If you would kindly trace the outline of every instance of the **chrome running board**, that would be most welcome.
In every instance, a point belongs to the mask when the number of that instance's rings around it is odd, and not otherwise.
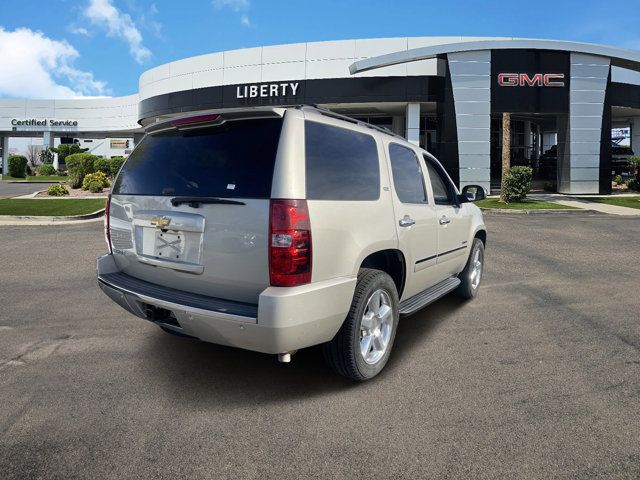
[[[456,288],[460,285],[461,281],[458,277],[451,277],[411,297],[401,302],[399,311],[400,315],[409,315],[442,297]]]

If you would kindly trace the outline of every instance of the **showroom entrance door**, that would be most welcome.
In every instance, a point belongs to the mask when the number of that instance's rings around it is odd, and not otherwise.
[[[533,169],[533,191],[557,191],[558,151],[558,132],[559,116],[552,114],[523,114],[511,113],[511,166],[527,166]],[[499,193],[502,179],[502,114],[493,114],[491,120],[491,193]]]

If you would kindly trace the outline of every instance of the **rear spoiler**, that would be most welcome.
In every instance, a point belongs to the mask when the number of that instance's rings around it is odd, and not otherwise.
[[[152,135],[167,131],[176,130],[188,130],[197,129],[220,125],[228,121],[256,119],[283,117],[285,110],[284,108],[262,108],[248,109],[237,109],[220,111],[204,111],[187,115],[179,116],[163,119],[149,126],[145,129],[145,133]]]

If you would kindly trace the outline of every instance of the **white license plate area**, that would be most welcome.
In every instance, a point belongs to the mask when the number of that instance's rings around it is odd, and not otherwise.
[[[162,231],[162,230],[146,228],[144,234],[143,254],[157,257],[155,258],[177,261],[184,261],[184,254],[186,241],[184,232],[178,231]]]
[[[183,232],[169,232],[156,231],[154,250],[157,257],[173,260],[181,260],[183,257],[185,238]]]

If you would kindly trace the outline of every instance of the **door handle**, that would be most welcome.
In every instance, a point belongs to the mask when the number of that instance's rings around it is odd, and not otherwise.
[[[399,225],[402,227],[408,227],[413,225],[417,222],[415,220],[411,218],[407,215],[406,215],[401,219],[399,221]]]
[[[446,225],[452,222],[451,221],[451,220],[445,216],[443,216],[439,221],[440,225]]]

